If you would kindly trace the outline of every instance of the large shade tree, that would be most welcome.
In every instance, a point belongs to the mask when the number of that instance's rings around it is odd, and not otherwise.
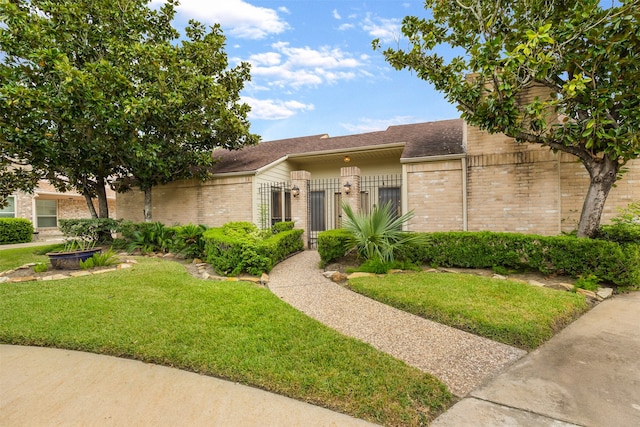
[[[598,0],[567,1],[563,0],[427,0],[424,7],[431,13],[429,18],[409,16],[403,20],[402,32],[408,39],[408,48],[386,48],[383,53],[387,61],[397,69],[409,69],[444,93],[447,99],[458,106],[463,118],[470,124],[492,133],[502,133],[514,138],[517,143],[535,143],[576,156],[589,173],[590,182],[578,227],[578,236],[593,236],[597,231],[609,191],[625,170],[625,163],[640,156],[640,0],[624,0],[606,5]],[[447,60],[441,47],[453,48],[458,55]],[[533,90],[546,89],[547,96],[528,96]],[[374,48],[381,49],[380,41],[374,40]]]
[[[257,142],[258,137],[249,133],[248,106],[239,102],[239,93],[250,74],[247,63],[229,69],[224,47],[224,37],[218,25],[208,30],[196,22],[190,23],[183,41],[172,26],[177,0],[169,0],[158,10],[149,9],[147,0],[13,0],[0,3],[0,46],[2,50],[0,69],[0,153],[1,157],[0,200],[16,189],[29,190],[37,177],[46,178],[61,191],[75,189],[84,195],[93,216],[109,217],[105,185],[120,183],[117,188],[123,191],[135,185],[149,193],[151,186],[193,176],[204,178],[211,163],[211,150],[216,147],[239,148],[245,144]],[[92,198],[98,198],[98,211],[93,207]]]

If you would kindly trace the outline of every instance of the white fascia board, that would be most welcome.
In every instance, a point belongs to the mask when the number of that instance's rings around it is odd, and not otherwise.
[[[460,154],[452,154],[433,156],[428,156],[412,158],[401,158],[400,160],[401,164],[412,163],[430,162],[439,161],[453,160],[465,158],[467,157],[466,153],[462,153]]]

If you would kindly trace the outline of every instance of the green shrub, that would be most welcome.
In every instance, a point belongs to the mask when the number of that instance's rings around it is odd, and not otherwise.
[[[45,272],[49,269],[48,268],[47,264],[40,262],[39,263],[35,263],[37,264],[33,267],[33,269],[35,273],[40,273]]]
[[[127,233],[131,233],[130,242],[128,246],[128,251],[132,252],[136,250],[140,250],[144,254],[155,252],[160,252],[164,253],[168,251],[172,245],[176,229],[172,227],[165,227],[161,222],[155,222],[151,223],[138,223],[131,225],[127,224]]]
[[[86,218],[84,219],[60,219],[58,226],[59,229],[68,240],[75,240],[78,247],[87,248],[92,247],[99,243],[110,243],[112,239],[111,235],[119,230],[120,221],[109,218]]]
[[[318,251],[323,265],[340,258],[346,255],[348,248],[348,244],[351,237],[351,233],[344,229],[335,229],[333,230],[329,230],[318,233],[317,244]]]
[[[424,237],[425,244],[411,244],[403,248],[403,256],[408,260],[421,264],[469,268],[494,268],[498,266],[509,269],[538,271],[544,274],[563,274],[575,277],[592,274],[601,280],[621,286],[637,286],[640,282],[640,244],[619,244],[611,241],[563,236],[548,236],[526,235],[510,233],[474,232],[449,232],[447,233],[427,233]]]
[[[202,237],[207,228],[205,225],[201,225],[187,224],[188,225],[172,227],[174,237],[170,247],[171,251],[192,259],[197,258],[203,258],[205,255],[205,245]]]
[[[294,228],[295,223],[292,221],[287,221],[283,222],[279,222],[275,223],[272,227],[272,231],[274,235],[275,234],[285,231],[293,230]]]
[[[85,269],[89,269],[95,267],[108,266],[116,264],[118,261],[115,253],[111,247],[108,251],[104,252],[99,252],[95,253],[89,258],[83,261],[81,260],[79,263],[80,268]]]
[[[343,203],[342,208],[345,215],[343,219],[343,228],[350,232],[349,247],[355,249],[364,260],[377,259],[385,263],[393,261],[397,250],[407,244],[418,239],[421,235],[403,231],[403,226],[414,216],[412,211],[400,216],[394,215],[391,202],[389,202],[383,206],[375,206],[369,214],[354,213],[350,205]]]
[[[236,275],[245,272],[255,275],[270,271],[277,262],[283,259],[291,253],[302,250],[303,244],[301,238],[303,230],[294,230],[284,231],[266,238],[255,225],[247,222],[236,222],[226,224],[220,228],[211,228],[205,231],[203,235],[207,260],[218,273],[228,275]]]
[[[591,291],[597,291],[600,280],[599,281],[598,277],[592,274],[588,274],[586,275],[580,275],[574,284],[574,288],[579,288]]]
[[[31,242],[34,230],[32,223],[26,219],[22,218],[0,218],[0,244],[10,244]]]
[[[622,243],[640,243],[640,224],[624,223],[616,223],[614,224],[601,226],[598,231],[597,238]]]

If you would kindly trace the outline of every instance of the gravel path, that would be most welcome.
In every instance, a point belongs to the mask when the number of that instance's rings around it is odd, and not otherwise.
[[[305,251],[278,264],[270,273],[268,285],[272,292],[297,309],[344,334],[354,337],[370,344],[376,348],[404,361],[408,364],[437,377],[446,384],[454,395],[462,397],[524,355],[525,351],[480,337],[412,315],[372,300],[349,290],[325,278],[318,267],[320,259],[317,251]]]

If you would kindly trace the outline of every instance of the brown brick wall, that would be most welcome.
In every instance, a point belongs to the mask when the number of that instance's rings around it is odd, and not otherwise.
[[[158,221],[167,225],[191,223],[217,227],[231,221],[253,221],[252,204],[253,187],[250,177],[236,177],[211,180],[204,183],[197,181],[182,181],[163,186],[154,187],[152,195],[152,213],[153,221]],[[127,193],[117,195],[119,218],[140,222],[144,221],[143,212],[144,197],[142,192],[135,190]]]
[[[442,231],[463,230],[462,174],[462,160],[455,160],[439,161],[424,163],[406,164],[407,180],[407,206],[409,211],[413,210],[415,215],[409,224],[409,229],[413,231]]]
[[[583,165],[573,156],[566,154],[561,155],[561,183],[562,205],[561,219],[563,232],[569,232],[576,229],[579,221],[583,203],[587,193],[589,184],[589,175]],[[622,175],[622,179],[617,182],[615,187],[611,189],[604,208],[601,223],[605,224],[610,223],[610,219],[618,214],[618,210],[625,207],[632,202],[640,199],[640,160],[635,160],[627,163],[628,172]]]
[[[560,209],[558,192],[559,180],[558,162],[551,154],[532,153],[528,155],[512,155],[506,154],[498,155],[476,156],[468,158],[468,231],[505,231],[551,235],[558,234]]]

